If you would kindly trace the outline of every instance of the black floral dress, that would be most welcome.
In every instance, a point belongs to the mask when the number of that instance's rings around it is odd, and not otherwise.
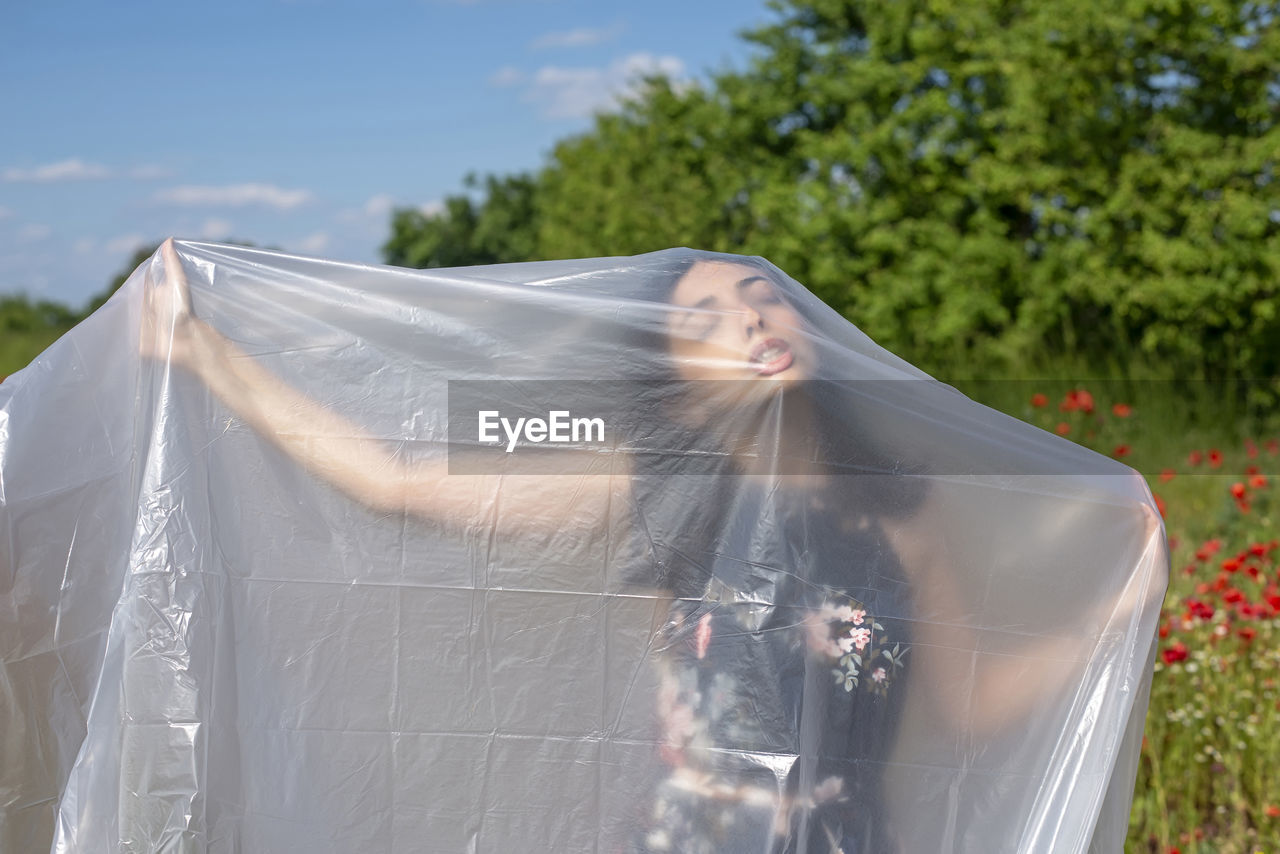
[[[809,496],[787,499],[754,495],[737,507],[721,541],[708,554],[701,595],[683,595],[674,603],[662,634],[657,711],[661,770],[635,824],[630,852],[698,854],[861,854],[895,852],[882,787],[883,770],[893,743],[911,659],[907,631],[909,594],[897,561],[871,515],[841,511],[847,506],[828,494],[825,503]]]

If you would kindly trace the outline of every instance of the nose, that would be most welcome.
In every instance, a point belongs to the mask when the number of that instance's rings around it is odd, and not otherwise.
[[[758,332],[762,332],[764,328],[764,318],[757,308],[751,305],[743,305],[744,330],[744,334],[748,341],[752,336]]]

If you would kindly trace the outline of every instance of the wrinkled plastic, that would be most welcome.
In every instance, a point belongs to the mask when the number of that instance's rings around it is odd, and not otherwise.
[[[1143,481],[1128,468],[974,403],[886,352],[790,279],[762,262],[676,250],[637,257],[415,271],[332,263],[237,247],[183,242],[146,262],[109,302],[0,388],[0,851],[81,852],[930,851],[1119,852],[1125,835],[1167,571],[1162,527]],[[475,394],[504,406],[594,408],[619,424],[607,442],[525,453],[486,444],[464,424]],[[210,330],[203,350],[178,342],[192,327],[178,294],[185,279],[193,315]]]

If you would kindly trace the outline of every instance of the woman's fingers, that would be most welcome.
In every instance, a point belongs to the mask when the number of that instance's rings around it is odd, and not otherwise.
[[[173,239],[169,237],[160,247],[163,277],[155,275],[153,266],[147,270],[141,345],[144,355],[165,361],[183,357],[185,353],[185,338],[191,317],[188,284]]]
[[[165,283],[167,294],[171,303],[168,307],[179,317],[190,314],[189,289],[179,256],[170,236],[161,246],[161,252],[165,270]]]

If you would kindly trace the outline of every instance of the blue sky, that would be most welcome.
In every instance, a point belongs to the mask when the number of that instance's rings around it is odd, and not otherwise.
[[[537,167],[558,139],[589,127],[591,113],[608,106],[635,73],[658,68],[685,80],[746,62],[750,48],[737,34],[772,18],[762,0],[623,0],[611,3],[563,0],[224,0],[220,3],[8,0],[0,32],[0,293],[24,292],[77,305],[103,287],[138,246],[172,235],[208,240],[237,239],[340,260],[377,261],[393,206],[433,207],[471,171],[500,173]]]

